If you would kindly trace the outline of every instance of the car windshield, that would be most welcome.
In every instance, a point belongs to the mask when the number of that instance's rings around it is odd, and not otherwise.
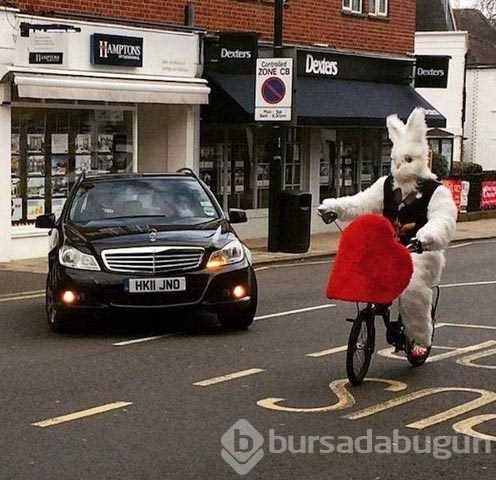
[[[219,213],[202,186],[195,179],[189,178],[167,177],[154,178],[138,177],[134,178],[113,179],[108,181],[93,181],[89,179],[83,182],[77,192],[70,210],[70,220],[76,224],[87,224],[91,222],[107,222],[146,218],[160,218],[160,223],[167,224],[196,225],[219,218]]]

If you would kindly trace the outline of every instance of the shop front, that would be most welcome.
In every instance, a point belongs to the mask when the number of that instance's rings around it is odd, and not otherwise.
[[[325,197],[349,195],[364,189],[390,170],[390,145],[385,124],[387,115],[395,113],[405,120],[415,107],[426,108],[428,124],[432,127],[445,127],[445,118],[411,87],[415,59],[352,54],[323,49],[288,48],[286,56],[293,56],[296,67],[295,93],[297,122],[289,131],[287,146],[284,150],[283,188],[311,191],[314,207]],[[249,215],[252,220],[242,232],[246,239],[266,236],[272,127],[254,121],[254,107],[255,89],[254,70],[249,61],[236,70],[232,65],[227,69],[219,62],[207,62],[206,76],[212,88],[211,100],[208,106],[202,108],[200,172],[224,205],[249,209]],[[259,48],[255,53],[262,57],[270,56],[270,49]],[[312,222],[313,232],[322,229],[321,222]],[[241,45],[235,50],[245,51]]]
[[[0,13],[0,124],[0,187],[4,193],[0,202],[0,261],[46,255],[48,247],[47,232],[34,229],[34,218],[43,213],[60,214],[71,186],[81,173],[96,174],[174,171],[182,167],[199,168],[199,105],[208,102],[209,89],[205,80],[200,78],[200,36],[192,32],[154,30],[24,15],[12,9],[2,9]]]

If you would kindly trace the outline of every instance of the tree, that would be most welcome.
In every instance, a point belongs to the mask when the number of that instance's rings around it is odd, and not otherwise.
[[[496,26],[496,0],[476,0],[475,5],[488,19],[492,24]]]

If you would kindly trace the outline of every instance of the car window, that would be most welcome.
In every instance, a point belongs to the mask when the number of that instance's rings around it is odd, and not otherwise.
[[[161,217],[161,223],[182,224],[197,224],[219,218],[219,213],[202,187],[196,180],[188,178],[163,177],[161,178],[130,178],[106,181],[94,181],[88,180],[82,183],[73,201],[70,212],[70,220],[75,223],[87,223],[93,221],[113,220],[130,218]]]

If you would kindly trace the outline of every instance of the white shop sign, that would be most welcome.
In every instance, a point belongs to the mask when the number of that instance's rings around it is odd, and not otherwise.
[[[98,72],[131,74],[154,77],[170,77],[193,78],[198,77],[199,51],[199,38],[197,34],[186,32],[170,32],[132,27],[116,26],[64,19],[62,23],[80,28],[81,32],[38,32],[31,30],[29,37],[17,36],[15,43],[16,53],[13,66],[32,68],[41,66],[55,72],[69,70],[88,73]],[[142,66],[110,65],[91,64],[91,35],[117,36],[142,39]],[[18,20],[34,25],[39,24],[51,24],[61,23],[61,19],[42,18],[19,14]],[[61,61],[52,58],[54,53],[58,53]]]
[[[263,58],[257,60],[256,75],[255,121],[291,121],[292,101],[293,69],[293,58]]]

